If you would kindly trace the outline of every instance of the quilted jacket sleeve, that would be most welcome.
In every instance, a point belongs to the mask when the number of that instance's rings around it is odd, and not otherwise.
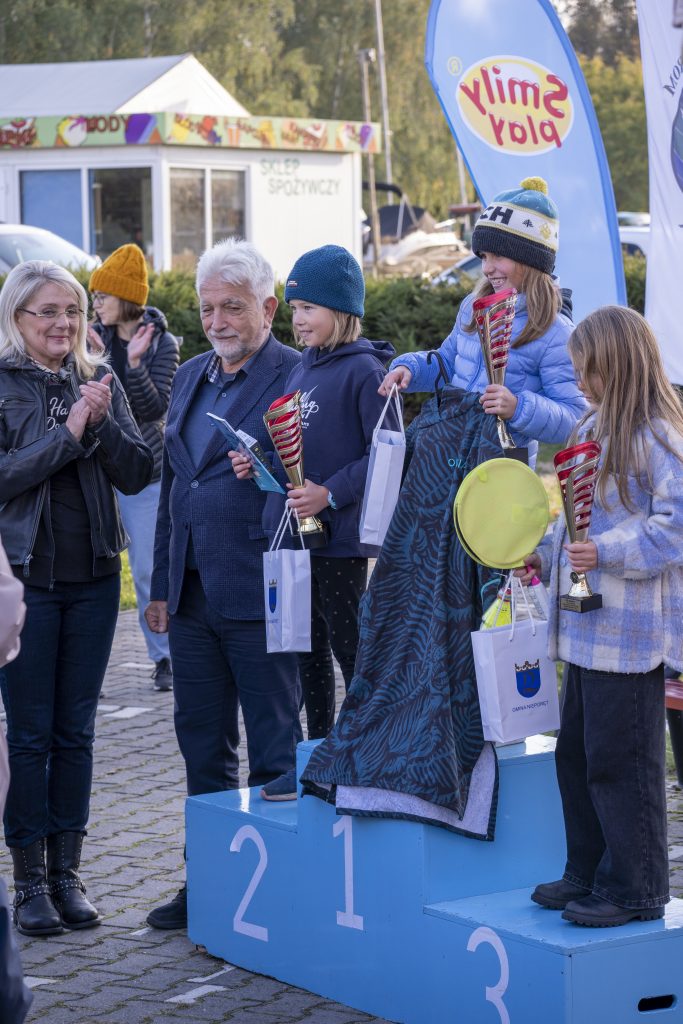
[[[509,424],[513,431],[539,441],[555,444],[562,444],[567,440],[578,420],[586,410],[586,403],[577,386],[574,371],[567,348],[567,340],[572,329],[568,322],[560,316],[544,337],[531,344],[539,346],[538,374],[541,386],[539,391],[524,390],[517,394],[518,404]]]

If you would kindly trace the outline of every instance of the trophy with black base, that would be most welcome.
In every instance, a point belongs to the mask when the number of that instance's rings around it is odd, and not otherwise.
[[[587,542],[595,489],[598,463],[602,448],[596,441],[588,441],[570,447],[557,453],[554,458],[555,471],[561,488],[568,535],[572,542]],[[571,571],[572,585],[568,593],[560,597],[560,608],[581,613],[602,608],[602,596],[591,590],[585,572]]]
[[[290,482],[297,488],[304,486],[303,445],[301,409],[300,403],[301,393],[297,391],[276,399],[269,407],[263,418],[274,447],[277,452]],[[298,531],[307,548],[323,547],[327,542],[327,536],[324,524],[317,516],[298,516]],[[293,520],[289,520],[293,527]]]

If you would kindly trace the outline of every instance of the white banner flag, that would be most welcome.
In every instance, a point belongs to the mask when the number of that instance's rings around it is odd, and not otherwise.
[[[677,305],[683,281],[683,33],[683,6],[679,0],[637,0],[648,133],[649,181],[651,228],[647,267],[645,315],[658,338],[668,376],[674,383],[683,383],[683,322]]]

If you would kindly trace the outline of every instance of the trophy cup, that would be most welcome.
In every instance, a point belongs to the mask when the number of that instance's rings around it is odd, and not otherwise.
[[[508,289],[474,300],[473,305],[473,314],[478,333],[488,379],[490,384],[503,385],[508,358],[517,292],[513,289]],[[497,415],[497,427],[499,440],[505,455],[528,464],[528,449],[518,449],[510,434],[505,421]]]
[[[588,537],[599,458],[601,453],[601,447],[596,441],[587,441],[560,451],[554,457],[555,470],[561,488],[568,534],[571,542],[585,542]],[[585,573],[571,571],[572,585],[568,593],[560,597],[560,608],[571,611],[584,612],[602,608],[602,596],[592,592]]]
[[[269,407],[263,418],[269,434],[290,482],[296,487],[302,487],[305,481],[303,463],[303,444],[300,400],[301,394],[299,390],[276,399]],[[298,517],[299,532],[307,548],[321,547],[327,543],[325,528],[321,520],[314,516]]]

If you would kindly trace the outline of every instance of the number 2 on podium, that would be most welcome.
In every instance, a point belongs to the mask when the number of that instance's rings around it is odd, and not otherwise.
[[[344,836],[344,881],[345,907],[344,911],[337,911],[337,925],[364,931],[364,921],[363,917],[354,913],[353,844],[352,828],[353,820],[350,815],[343,815],[338,821],[333,824],[333,837]]]

